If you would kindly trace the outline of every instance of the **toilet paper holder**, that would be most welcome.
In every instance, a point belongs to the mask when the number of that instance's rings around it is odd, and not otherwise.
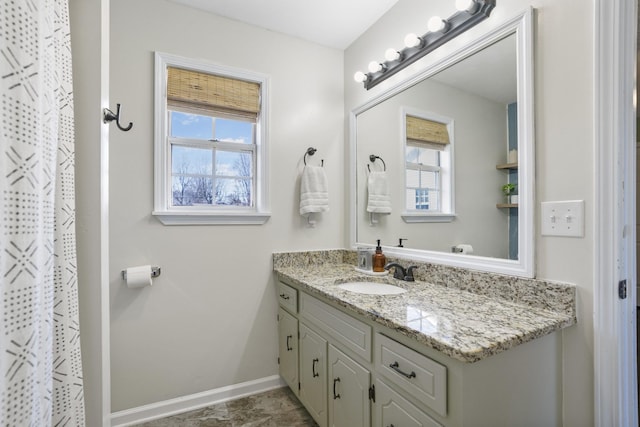
[[[161,273],[161,268],[156,266],[152,266],[154,267],[151,267],[151,277],[154,278],[159,277]],[[127,277],[127,272],[126,270],[122,270],[121,273],[122,279],[126,281]]]

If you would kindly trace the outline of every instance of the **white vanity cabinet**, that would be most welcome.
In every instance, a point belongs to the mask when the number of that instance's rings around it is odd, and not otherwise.
[[[300,336],[299,343],[300,348],[299,355],[299,373],[300,387],[299,398],[320,427],[326,427],[327,423],[327,341],[304,324],[300,322],[299,327]]]
[[[283,378],[321,427],[494,427],[511,425],[557,427],[562,425],[562,404],[561,334],[551,333],[473,363],[456,360],[397,330],[351,311],[349,307],[279,283],[280,307],[279,311],[280,371]]]
[[[365,427],[370,426],[370,395],[369,395],[371,376],[368,370],[332,345],[329,345],[329,380],[331,384],[329,407],[329,426],[334,427]]]
[[[280,308],[278,312],[279,351],[279,372],[281,376],[297,396],[299,391],[298,384],[298,372],[298,320],[284,309]]]
[[[375,399],[373,419],[373,426],[378,427],[442,427],[442,426],[395,391],[382,380],[378,379],[375,383]]]

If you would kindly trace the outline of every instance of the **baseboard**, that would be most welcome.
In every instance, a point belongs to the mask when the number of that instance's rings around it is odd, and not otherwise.
[[[124,427],[194,410],[215,404],[286,386],[284,382],[279,375],[272,376],[224,387],[190,395],[111,413],[111,427]]]

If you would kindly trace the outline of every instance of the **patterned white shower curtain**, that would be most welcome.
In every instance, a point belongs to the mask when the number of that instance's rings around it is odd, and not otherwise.
[[[78,315],[75,228],[74,175],[74,126],[69,16],[67,0],[0,0],[0,197],[2,208],[0,215],[0,388],[0,426],[85,426]]]

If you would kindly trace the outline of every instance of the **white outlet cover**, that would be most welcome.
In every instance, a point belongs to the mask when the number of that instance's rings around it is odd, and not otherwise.
[[[542,202],[541,223],[541,234],[544,236],[584,237],[584,200],[574,200],[570,201]]]

